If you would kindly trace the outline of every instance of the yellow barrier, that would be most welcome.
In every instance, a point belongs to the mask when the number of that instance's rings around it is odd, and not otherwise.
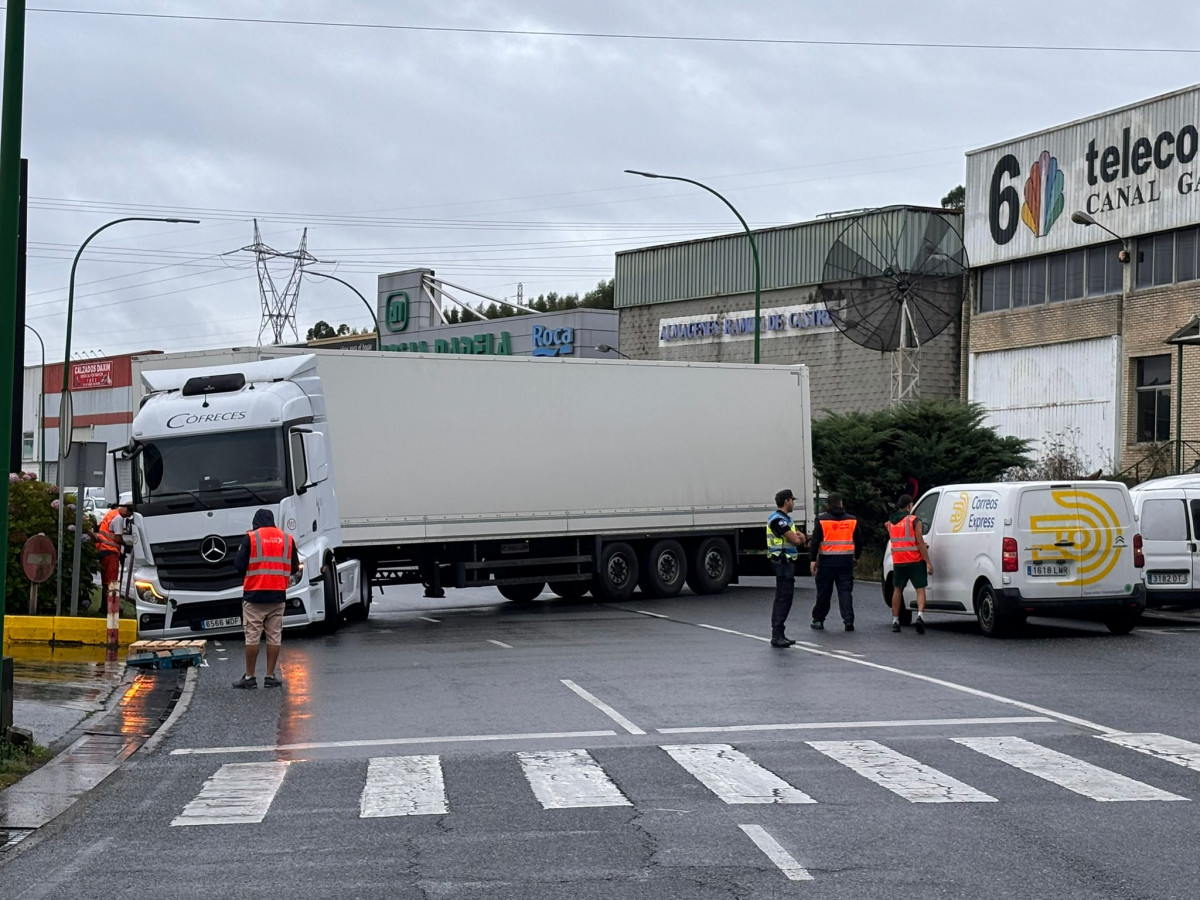
[[[60,643],[65,642],[95,645],[105,645],[107,637],[107,623],[105,618],[80,617],[7,615],[4,624],[6,642]],[[132,619],[121,619],[119,625],[119,641],[123,646],[137,640],[137,622]]]

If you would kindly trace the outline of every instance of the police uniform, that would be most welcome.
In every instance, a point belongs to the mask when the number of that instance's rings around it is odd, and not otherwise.
[[[793,602],[795,566],[799,556],[799,546],[788,541],[785,536],[789,533],[801,534],[788,514],[777,509],[768,519],[766,527],[766,538],[767,554],[776,577],[776,586],[771,619],[772,639],[783,639],[786,621]]]
[[[811,561],[818,565],[815,573],[816,601],[812,611],[813,627],[820,629],[830,609],[833,590],[837,588],[840,612],[847,630],[853,630],[854,615],[852,595],[854,566],[862,550],[861,536],[856,518],[846,513],[839,507],[828,510],[817,517],[810,546]]]

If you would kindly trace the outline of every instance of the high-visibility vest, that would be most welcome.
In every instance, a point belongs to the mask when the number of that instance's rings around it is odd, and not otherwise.
[[[119,553],[123,546],[119,538],[112,530],[112,523],[120,514],[118,509],[112,509],[102,519],[97,530],[96,539],[97,550],[100,554]]]
[[[786,531],[792,532],[796,530],[792,519],[784,513],[777,510],[768,518],[766,529],[767,558],[777,558],[782,555],[794,560],[798,558],[799,550],[798,546],[787,541],[785,537],[776,535],[772,528],[772,524],[777,520],[786,523]]]
[[[889,522],[887,526],[891,545],[893,563],[899,564],[919,562],[922,558],[918,545],[913,524],[915,516],[909,514],[900,522]]]
[[[832,519],[820,518],[823,539],[819,547],[819,553],[824,556],[854,555],[854,533],[857,521],[853,516],[842,519]]]
[[[291,562],[294,543],[291,537],[275,527],[269,526],[249,532],[250,550],[249,564],[244,578],[243,587],[244,592],[259,591],[287,591],[291,575]]]

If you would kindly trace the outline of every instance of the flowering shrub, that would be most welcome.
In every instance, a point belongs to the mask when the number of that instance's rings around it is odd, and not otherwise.
[[[58,507],[56,486],[38,481],[32,473],[10,476],[8,555],[6,575],[6,611],[9,615],[27,613],[30,583],[20,566],[20,551],[27,538],[42,532],[53,542],[57,543]],[[95,548],[93,523],[85,515],[81,543],[79,587],[81,602],[91,596],[94,575],[99,569],[98,556]],[[76,538],[72,521],[68,521],[63,544],[63,613],[70,610],[71,559]],[[57,572],[39,587],[38,614],[54,614],[57,589]],[[66,500],[73,511],[76,500],[74,494],[66,494]],[[66,518],[73,519],[73,513]]]

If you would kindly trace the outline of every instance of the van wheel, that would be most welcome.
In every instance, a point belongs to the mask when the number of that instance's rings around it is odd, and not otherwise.
[[[682,546],[676,540],[663,540],[654,544],[647,555],[646,564],[641,574],[640,585],[643,593],[651,597],[666,598],[675,596],[682,590],[687,574],[687,560]]]
[[[1006,616],[1002,613],[993,587],[988,583],[984,581],[977,590],[975,600],[976,615],[982,632],[988,637],[1000,637],[1007,633],[1010,624]]]
[[[530,604],[542,593],[545,583],[535,583],[533,584],[515,584],[497,585],[498,592],[506,599],[517,604]]]
[[[697,546],[686,575],[686,581],[691,590],[698,595],[708,595],[721,593],[733,579],[734,569],[733,555],[728,542],[722,537],[710,537],[701,541]]]
[[[1117,635],[1124,635],[1128,634],[1135,628],[1138,623],[1140,618],[1140,614],[1134,614],[1124,613],[1117,616],[1111,617],[1105,620],[1105,625],[1112,634]]]
[[[886,607],[890,610],[892,609],[892,598],[894,589],[894,585],[892,573],[888,573],[883,584],[883,595]],[[898,617],[899,623],[903,626],[907,626],[911,625],[913,614],[906,604],[902,602]]]
[[[616,542],[607,545],[603,548],[593,584],[593,593],[604,600],[612,602],[622,602],[630,598],[637,586],[639,569],[636,553],[628,543]]]
[[[585,596],[590,591],[590,585],[588,581],[577,581],[549,582],[548,587],[556,596],[568,600],[577,600]]]
[[[325,615],[322,630],[324,634],[331,634],[337,631],[340,625],[339,590],[335,561],[330,557],[326,561],[322,578],[323,600]]]

